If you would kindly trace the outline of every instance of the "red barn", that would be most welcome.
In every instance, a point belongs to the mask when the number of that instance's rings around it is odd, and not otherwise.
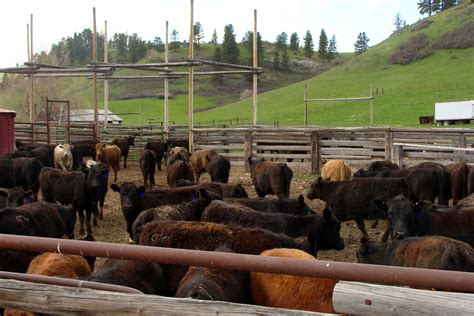
[[[0,109],[0,154],[9,153],[14,152],[14,121],[16,114],[16,112],[10,110]]]

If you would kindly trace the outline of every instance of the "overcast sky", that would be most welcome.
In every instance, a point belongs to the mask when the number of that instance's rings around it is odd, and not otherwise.
[[[366,32],[372,46],[382,41],[390,35],[394,28],[393,22],[397,13],[410,25],[421,18],[415,0],[294,0],[290,1],[268,0],[240,0],[236,1],[218,0],[194,0],[194,22],[199,21],[203,26],[206,42],[216,28],[219,42],[221,41],[225,24],[233,24],[237,39],[239,43],[246,31],[253,29],[253,10],[257,8],[258,18],[258,29],[264,40],[273,42],[278,34],[285,32],[289,35],[294,32],[298,33],[301,42],[307,30],[312,33],[316,49],[320,32],[323,27],[329,37],[335,35],[339,53],[353,51],[353,44],[360,32]],[[75,1],[55,0],[12,0],[0,2],[0,34],[2,41],[2,48],[0,52],[0,67],[10,67],[27,61],[27,53],[26,26],[33,13],[34,51],[49,50],[52,44],[85,28],[92,28],[92,8],[96,7],[98,31],[104,31],[104,21],[108,22],[108,34],[110,38],[115,32],[136,33],[145,40],[151,40],[156,36],[165,37],[165,20],[169,21],[170,32],[174,29],[178,30],[181,40],[188,39],[190,0],[156,0],[152,1],[138,0],[131,1],[113,0],[79,0]]]

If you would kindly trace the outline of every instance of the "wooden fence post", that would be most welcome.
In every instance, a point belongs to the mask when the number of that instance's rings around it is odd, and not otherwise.
[[[385,160],[389,161],[391,158],[393,142],[393,133],[389,127],[385,133]]]
[[[401,168],[403,168],[403,146],[401,145],[394,145],[391,152],[392,156],[391,157],[391,162],[396,164]]]
[[[321,171],[322,163],[320,145],[319,132],[315,131],[311,132],[311,170],[313,174],[318,173]]]
[[[245,170],[246,172],[250,172],[250,166],[248,162],[248,158],[250,157],[251,158],[252,157],[253,143],[253,132],[249,131],[245,133],[244,140],[244,162]]]
[[[467,147],[466,136],[464,133],[460,133],[458,136],[457,143],[457,147],[461,148],[465,148]],[[463,157],[464,154],[466,154],[466,151],[463,151],[459,150],[461,151],[457,151],[454,153],[459,155],[457,159],[460,163],[462,160],[466,160]]]

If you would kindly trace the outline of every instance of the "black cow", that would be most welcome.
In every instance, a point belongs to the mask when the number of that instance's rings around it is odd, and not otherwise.
[[[103,221],[103,211],[105,200],[106,195],[108,191],[108,187],[109,171],[105,166],[100,163],[93,160],[88,160],[85,166],[87,168],[89,168],[94,165],[97,165],[102,167],[102,175],[100,179],[99,189],[98,194],[98,201],[99,211],[98,218]],[[97,226],[97,219],[94,215],[93,221],[93,225]]]
[[[155,184],[155,178],[154,178],[156,163],[156,155],[153,151],[148,149],[144,149],[140,154],[139,163],[143,178],[143,185],[146,187],[152,188]]]
[[[303,195],[299,195],[299,198],[291,198],[287,200],[269,199],[245,198],[230,198],[225,199],[226,202],[240,204],[251,208],[255,210],[260,212],[275,213],[280,213],[298,215],[310,215],[315,214],[314,210],[312,209],[305,203]]]
[[[174,205],[186,202],[192,201],[193,198],[196,198],[195,192],[205,187],[199,185],[176,188],[156,188],[146,191],[144,186],[137,187],[133,182],[125,182],[120,186],[115,183],[111,184],[110,187],[113,191],[120,193],[121,209],[127,224],[127,231],[131,233],[131,226],[139,214],[144,210],[154,208],[163,205]],[[204,189],[222,197],[222,192],[219,186],[214,186],[214,189],[208,186]]]
[[[209,174],[211,178],[212,181],[215,182],[227,183],[229,178],[229,174],[231,166],[230,161],[228,158],[219,154],[217,155],[211,155],[209,161]]]
[[[13,161],[10,159],[0,159],[0,187],[7,188],[11,188],[15,186],[16,185],[15,174],[13,165]]]
[[[389,233],[391,238],[401,240],[407,237],[412,236],[439,235],[467,242],[473,246],[474,244],[474,208],[469,207],[465,208],[456,207],[437,210],[432,204],[421,201],[414,203],[403,196],[397,196],[387,202],[379,200],[372,200],[374,206],[378,207],[381,211],[386,212],[389,224]],[[383,242],[388,237],[384,236]]]
[[[165,286],[163,276],[163,272],[160,265],[156,263],[144,262],[128,260],[112,259],[107,259],[107,260],[100,269],[86,279],[89,281],[112,284],[125,286],[137,289],[145,294],[161,295]]]
[[[121,150],[121,154],[124,158],[124,168],[127,168],[126,163],[129,151],[130,146],[135,146],[134,142],[135,136],[129,136],[127,137],[115,138],[112,142],[113,145],[117,145],[120,149]]]
[[[209,183],[200,183],[205,189],[208,185],[212,190],[216,185],[221,188],[222,192],[222,198],[248,198],[248,195],[244,187],[240,183],[234,184],[215,182]],[[176,187],[184,187],[186,186],[199,185],[196,183],[188,180],[182,179],[178,179],[176,182]]]
[[[156,157],[156,165],[157,169],[161,171],[162,170],[161,166],[161,162],[165,156],[166,151],[167,152],[169,147],[169,143],[166,141],[150,141],[146,143],[145,148],[146,149],[151,150],[155,153]]]
[[[248,160],[251,170],[252,183],[258,196],[262,198],[269,194],[275,194],[280,199],[289,199],[291,181],[293,174],[292,170],[284,163],[277,163],[267,162],[263,159],[253,160],[249,156]]]
[[[37,196],[39,189],[39,185],[38,178],[41,170],[43,166],[40,161],[36,158],[14,158],[13,161],[13,165],[15,176],[15,181],[17,186],[22,186],[24,190],[32,190],[33,194],[33,200],[37,202]]]
[[[82,157],[89,157],[94,160],[96,159],[96,151],[95,146],[98,142],[94,140],[80,140],[72,142],[71,143],[74,147],[75,150],[79,152]]]
[[[189,150],[189,139],[185,138],[181,139],[170,139],[168,140],[169,148],[178,147],[183,147]]]
[[[92,166],[88,169],[84,168],[80,171],[70,172],[52,168],[46,167],[41,171],[39,179],[42,195],[44,200],[50,202],[56,201],[65,204],[76,203],[80,221],[80,234],[84,236],[84,220],[86,220],[87,234],[92,236],[91,217],[93,213],[95,217],[98,215],[97,205],[101,180],[103,175],[108,171],[101,166]]]
[[[379,199],[387,201],[399,194],[403,194],[407,196],[409,191],[406,179],[402,178],[387,179],[383,178],[362,178],[345,181],[325,181],[320,177],[312,183],[307,195],[308,199],[313,199],[318,198],[324,200],[337,218],[341,221],[355,220],[359,229],[362,233],[364,237],[368,237],[364,223],[364,219],[384,218],[385,213],[370,205],[371,199]]]
[[[424,162],[413,166],[407,169],[430,169],[435,170],[438,177],[438,185],[439,189],[438,200],[438,204],[444,205],[448,205],[448,203],[451,197],[451,190],[450,175],[448,169],[444,166],[438,163],[432,162]]]
[[[364,239],[362,240],[362,244],[357,254],[357,258],[359,263],[399,266],[422,268],[474,272],[474,249],[467,243],[445,237],[437,236],[426,236],[417,238],[407,238],[403,240],[396,240],[380,244],[373,244]]]
[[[0,233],[5,234],[58,238],[66,236],[73,237],[74,230],[74,226],[76,218],[75,212],[72,206],[63,206],[56,204],[40,202],[37,202],[14,208],[7,207],[0,210]],[[38,254],[35,252],[27,252],[15,250],[0,249],[0,270],[7,271],[26,272],[29,262]]]
[[[24,202],[28,203],[32,203],[32,192],[30,191],[25,192],[22,187],[15,187],[8,189],[0,188],[0,208],[9,207],[16,207],[20,206],[24,204]]]
[[[256,227],[265,229],[292,237],[299,237],[313,234],[314,237],[316,250],[326,250],[331,249],[342,250],[345,244],[340,236],[340,223],[332,214],[329,209],[324,209],[322,217],[316,214],[304,216],[276,213],[264,213],[245,209],[241,210],[238,205],[221,201],[213,201],[204,211],[201,218],[202,221],[211,222],[244,227]]]

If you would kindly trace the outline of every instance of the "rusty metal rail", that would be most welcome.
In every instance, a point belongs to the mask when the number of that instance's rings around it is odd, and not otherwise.
[[[304,275],[350,281],[355,281],[393,285],[406,285],[418,288],[432,288],[455,291],[468,292],[474,292],[474,273],[413,268],[363,264],[288,258],[266,257],[251,255],[192,250],[143,246],[96,242],[23,236],[0,234],[0,247],[12,249],[32,251],[54,252],[111,258],[146,261],[167,264],[173,264],[190,265],[237,270],[252,271],[297,275]]]
[[[142,292],[136,289],[124,286],[104,283],[96,282],[74,279],[70,279],[58,277],[38,275],[19,273],[12,272],[0,271],[0,279],[7,279],[37,283],[72,287],[85,288],[107,291],[126,293],[139,294],[143,294]]]

